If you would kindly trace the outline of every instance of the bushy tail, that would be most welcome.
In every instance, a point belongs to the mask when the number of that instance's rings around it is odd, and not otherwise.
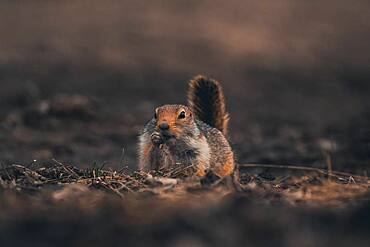
[[[199,75],[189,81],[188,94],[187,92],[188,104],[193,111],[195,115],[198,119],[219,130],[225,135],[227,135],[228,124],[229,120],[229,116],[225,109],[225,101],[223,91],[221,86],[219,82],[215,80]]]

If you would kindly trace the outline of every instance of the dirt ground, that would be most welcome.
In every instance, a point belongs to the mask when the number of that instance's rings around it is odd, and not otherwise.
[[[55,163],[53,159],[82,169],[98,167],[130,173],[136,169],[136,142],[139,131],[152,116],[156,106],[169,103],[185,103],[186,82],[197,74],[203,74],[222,81],[231,118],[230,139],[239,163],[294,165],[326,169],[329,158],[334,170],[364,176],[370,171],[370,47],[369,2],[360,0],[350,5],[347,1],[301,2],[286,0],[278,4],[274,1],[233,1],[229,4],[219,1],[167,1],[146,4],[129,1],[81,1],[60,2],[46,1],[5,1],[0,3],[0,157],[2,167],[13,165],[41,167]],[[47,189],[38,196],[20,195],[1,185],[0,246],[67,246],[71,245],[206,246],[242,245],[263,246],[363,246],[369,242],[369,205],[367,188],[352,188],[360,193],[332,204],[316,202],[314,206],[307,202],[293,204],[279,199],[268,190],[260,191],[253,189],[242,192],[220,192],[216,200],[212,197],[202,205],[189,205],[180,200],[175,202],[142,196],[121,200],[94,190],[77,188],[77,194],[62,202],[54,199],[55,188]],[[286,170],[266,169],[243,169],[246,174],[281,177]],[[333,191],[331,185],[322,194],[329,197]],[[200,200],[190,193],[187,200]],[[306,175],[299,173],[297,179]]]

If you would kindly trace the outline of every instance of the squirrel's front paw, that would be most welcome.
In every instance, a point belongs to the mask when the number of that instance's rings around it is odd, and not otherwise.
[[[161,135],[159,133],[155,132],[151,135],[151,139],[153,143],[154,144],[158,145],[163,144],[163,140]]]

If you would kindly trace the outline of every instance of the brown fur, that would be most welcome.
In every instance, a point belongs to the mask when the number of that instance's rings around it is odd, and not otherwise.
[[[196,76],[189,84],[188,98],[189,106],[179,105],[165,105],[157,108],[153,119],[147,123],[139,139],[139,168],[143,170],[159,169],[164,168],[184,168],[185,176],[196,176],[201,177],[205,176],[207,171],[212,171],[220,177],[224,177],[232,174],[234,167],[234,161],[232,149],[224,135],[227,133],[227,128],[229,117],[225,110],[224,97],[220,84],[216,81],[200,76]],[[164,124],[168,124],[168,128],[163,128]],[[180,116],[182,111],[184,111],[184,116]]]
[[[230,158],[229,156],[225,163],[215,169],[215,172],[218,176],[223,177],[227,176],[232,174],[234,170],[234,159],[232,155]]]
[[[181,134],[182,128],[183,126],[187,126],[190,125],[193,120],[192,115],[193,114],[190,108],[184,106],[184,107],[177,105],[164,105],[166,106],[159,107],[154,111],[156,111],[157,121],[157,128],[159,128],[158,126],[163,123],[167,123],[169,126],[171,132],[177,136]],[[186,112],[186,117],[183,119],[178,119],[178,116],[182,110]]]

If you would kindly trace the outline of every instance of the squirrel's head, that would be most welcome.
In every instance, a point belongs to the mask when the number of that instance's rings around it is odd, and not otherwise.
[[[186,134],[192,130],[195,125],[194,123],[194,119],[192,110],[188,107],[183,105],[165,105],[155,109],[154,118],[156,124],[156,128],[159,133],[164,137],[169,139],[172,138],[179,138],[182,134]]]

